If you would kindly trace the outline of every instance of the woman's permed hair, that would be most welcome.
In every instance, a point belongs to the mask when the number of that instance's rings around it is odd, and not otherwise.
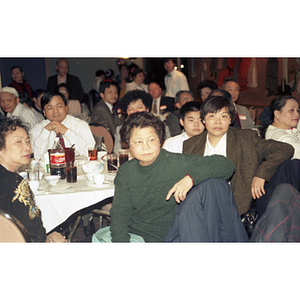
[[[150,110],[151,109],[153,100],[151,95],[150,94],[140,90],[134,90],[127,92],[120,101],[119,104],[120,108],[125,112],[126,112],[128,107],[130,103],[135,102],[140,99],[141,99],[146,108],[146,109]]]
[[[6,140],[7,135],[18,128],[23,128],[29,136],[29,128],[21,119],[17,117],[12,117],[14,118],[9,118],[1,119],[0,122],[0,151],[4,149],[5,148]]]

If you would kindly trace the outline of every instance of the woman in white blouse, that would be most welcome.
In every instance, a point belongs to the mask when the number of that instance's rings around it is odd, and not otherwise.
[[[293,146],[295,150],[294,154],[293,159],[300,159],[300,135],[298,123],[299,121],[299,105],[297,100],[291,96],[287,95],[277,96],[271,103],[270,106],[271,118],[273,119],[273,123],[268,126],[265,136],[265,139],[271,139],[287,143]]]
[[[148,93],[148,85],[144,84],[145,75],[143,70],[139,68],[137,68],[132,72],[133,81],[129,83],[127,83],[126,88],[126,92],[134,90],[140,90],[144,91]]]

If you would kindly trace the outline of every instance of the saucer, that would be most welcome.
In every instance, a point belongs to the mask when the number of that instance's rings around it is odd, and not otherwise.
[[[102,187],[108,185],[112,183],[111,181],[104,181],[102,184],[98,185],[93,182],[89,181],[88,181],[84,184],[90,187]]]

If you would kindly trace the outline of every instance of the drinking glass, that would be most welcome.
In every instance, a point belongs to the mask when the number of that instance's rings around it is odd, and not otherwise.
[[[66,174],[67,182],[70,183],[76,183],[77,181],[77,167],[73,165],[67,165],[66,170]]]
[[[129,150],[127,149],[120,149],[119,152],[119,166],[120,166],[125,162],[129,160]]]
[[[91,148],[89,148],[88,151],[88,153],[90,160],[97,160],[97,149]]]
[[[117,161],[117,155],[116,153],[112,153],[107,155],[107,160],[108,172],[116,172],[118,170]]]

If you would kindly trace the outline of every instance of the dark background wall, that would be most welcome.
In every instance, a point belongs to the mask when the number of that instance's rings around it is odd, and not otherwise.
[[[25,74],[26,82],[30,84],[33,90],[40,88],[46,88],[47,79],[46,75],[45,58],[0,58],[0,65],[2,84],[2,88],[12,82],[11,73],[11,67],[16,66],[21,66]]]

